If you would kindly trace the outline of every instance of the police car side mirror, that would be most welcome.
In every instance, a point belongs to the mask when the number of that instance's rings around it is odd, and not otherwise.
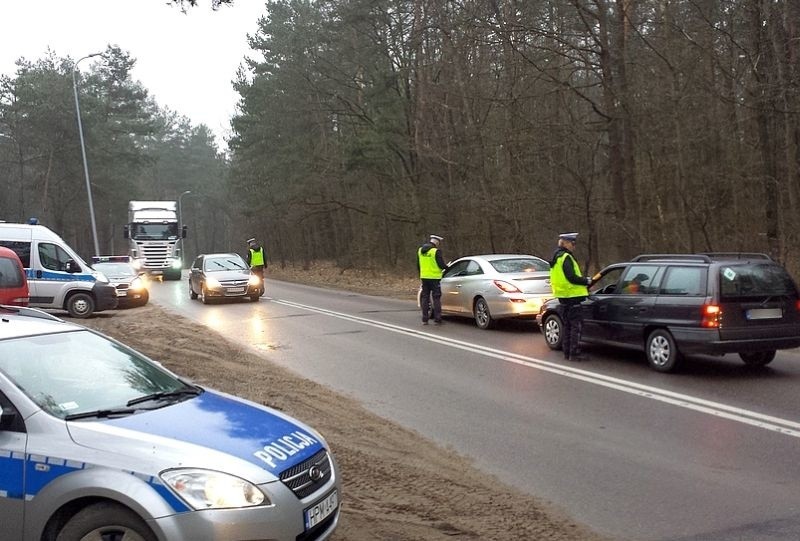
[[[77,273],[81,272],[81,268],[80,267],[75,261],[70,259],[66,262],[65,267],[66,272],[71,273]]]

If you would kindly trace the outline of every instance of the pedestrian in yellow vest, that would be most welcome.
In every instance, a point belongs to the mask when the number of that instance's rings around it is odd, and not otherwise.
[[[577,241],[578,233],[564,233],[559,235],[558,246],[554,253],[550,263],[551,267],[550,276],[552,290],[555,297],[559,300],[562,310],[562,350],[566,360],[581,361],[580,339],[583,321],[581,303],[588,297],[588,288],[593,282],[592,278],[583,276],[573,254]]]
[[[437,235],[430,235],[429,240],[417,249],[417,267],[421,281],[421,292],[420,305],[422,313],[422,325],[428,325],[432,301],[434,323],[438,325],[442,323],[441,314],[441,292],[440,281],[446,266],[439,246],[444,237]]]
[[[261,295],[263,295],[265,291],[264,278],[264,270],[266,266],[265,256],[263,246],[260,245],[254,237],[247,240],[248,247],[247,262],[254,274],[255,274],[261,279]]]

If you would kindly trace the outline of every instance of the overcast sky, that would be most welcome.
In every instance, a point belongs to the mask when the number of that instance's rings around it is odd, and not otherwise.
[[[265,14],[265,2],[261,0],[237,0],[233,6],[223,6],[217,11],[211,11],[210,0],[201,0],[185,14],[165,0],[0,0],[0,19],[3,23],[0,33],[0,73],[11,75],[16,71],[14,63],[20,56],[33,61],[44,56],[48,48],[61,57],[69,56],[76,60],[90,53],[103,51],[109,43],[117,45],[137,60],[132,76],[144,85],[159,104],[188,117],[195,124],[205,123],[216,134],[222,147],[222,137],[229,133],[229,119],[234,112],[238,94],[230,87],[238,68],[249,51],[245,37],[256,32],[258,18]],[[94,59],[86,59],[78,66],[84,72]]]

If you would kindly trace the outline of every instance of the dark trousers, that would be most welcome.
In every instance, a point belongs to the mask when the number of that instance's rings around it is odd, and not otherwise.
[[[421,297],[420,302],[423,322],[427,322],[431,311],[431,297],[433,302],[433,317],[436,322],[441,321],[441,295],[440,280],[436,279],[421,279]]]
[[[559,300],[561,307],[563,325],[562,344],[562,350],[566,359],[579,357],[581,353],[580,344],[580,339],[582,330],[583,316],[581,304],[587,297],[575,297],[573,298],[560,298]]]
[[[261,295],[263,295],[265,291],[264,276],[264,266],[251,266],[251,271],[261,279]]]

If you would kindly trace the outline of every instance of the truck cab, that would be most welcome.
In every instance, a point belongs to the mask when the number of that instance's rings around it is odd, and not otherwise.
[[[176,210],[177,206],[176,201],[129,201],[128,223],[124,228],[124,236],[129,242],[128,255],[142,262],[142,270],[151,276],[160,276],[167,280],[177,280],[181,279],[182,261],[182,239],[186,238],[187,228],[179,223],[179,217]]]

